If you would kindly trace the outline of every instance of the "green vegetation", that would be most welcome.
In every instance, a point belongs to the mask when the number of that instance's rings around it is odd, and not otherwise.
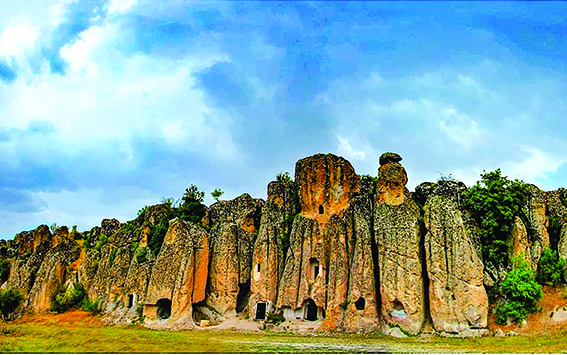
[[[9,277],[10,273],[10,265],[11,265],[9,261],[5,259],[0,259],[0,284],[1,284],[7,281]]]
[[[86,295],[81,304],[82,308],[86,311],[89,312],[94,315],[100,314],[103,311],[100,307],[100,300],[96,300],[92,302],[91,302]]]
[[[541,284],[545,284],[550,285],[559,283],[563,282],[563,274],[565,266],[565,260],[558,257],[558,252],[549,248],[547,248],[542,254],[538,266],[537,281]]]
[[[212,197],[218,202],[219,202],[220,197],[224,194],[224,190],[223,192],[219,187],[211,192]]]
[[[522,207],[527,202],[528,192],[525,184],[517,179],[513,181],[502,175],[500,169],[494,171],[481,174],[481,181],[464,191],[462,205],[472,213],[479,225],[480,229],[483,259],[492,263],[506,265],[507,261],[507,239],[515,216],[522,216]]]
[[[100,252],[101,251],[103,246],[108,242],[108,237],[105,235],[107,234],[102,233],[99,237],[97,242],[95,246],[94,245],[94,250],[97,250],[95,251]]]
[[[81,283],[75,283],[73,287],[67,288],[63,285],[59,285],[54,291],[51,296],[51,302],[50,311],[53,312],[62,313],[68,309],[80,306],[86,297],[87,297],[85,289]]]
[[[283,312],[277,313],[269,312],[266,317],[266,322],[272,324],[276,325],[276,326],[284,322],[285,322],[285,317],[283,316]]]
[[[52,233],[58,228],[58,226],[56,222],[53,223],[49,226],[51,227],[49,227]]]
[[[7,289],[3,290],[0,290],[0,312],[3,320],[9,320],[12,314],[19,306],[23,302],[24,298],[22,294],[19,290],[11,289]]]
[[[147,261],[147,254],[148,248],[144,247],[137,253],[136,258],[138,264],[141,264]]]
[[[112,249],[112,250],[109,254],[108,263],[110,268],[113,264],[116,256],[117,249]]]
[[[495,307],[495,312],[497,316],[496,322],[500,324],[505,324],[510,320],[513,322],[520,323],[526,319],[528,313],[534,312],[538,310],[536,303],[542,298],[542,286],[536,282],[536,278],[534,273],[528,266],[526,262],[518,258],[513,261],[513,269],[507,273],[499,288],[499,293],[505,300],[504,304],[500,304]]]
[[[549,221],[549,225],[548,230],[550,242],[550,248],[553,250],[557,250],[560,238],[561,230],[563,222],[559,216],[552,214],[548,217]]]
[[[460,181],[451,173],[447,175],[444,174],[440,172],[437,172],[441,175],[440,176],[437,180],[438,182],[441,181],[450,181],[455,182]]]
[[[281,172],[276,175],[276,180],[280,182],[291,182],[292,180],[289,172]]]

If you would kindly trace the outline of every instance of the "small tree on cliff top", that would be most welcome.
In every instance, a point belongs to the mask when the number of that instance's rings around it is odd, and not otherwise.
[[[212,197],[218,202],[220,197],[224,194],[224,190],[223,192],[219,187],[211,192]]]

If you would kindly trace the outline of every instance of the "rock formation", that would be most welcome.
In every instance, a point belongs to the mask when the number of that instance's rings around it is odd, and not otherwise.
[[[105,321],[116,323],[142,322],[149,327],[179,329],[217,323],[240,314],[263,323],[271,314],[281,314],[288,324],[311,321],[315,330],[372,331],[417,334],[427,325],[440,332],[465,334],[487,325],[488,302],[485,287],[492,287],[502,278],[503,271],[483,262],[479,229],[470,212],[460,206],[460,197],[466,186],[458,181],[422,182],[412,194],[406,187],[408,176],[397,153],[385,153],[379,159],[378,178],[357,175],[352,165],[344,158],[331,154],[319,154],[299,160],[296,164],[294,181],[284,178],[268,183],[267,202],[244,194],[232,200],[215,203],[191,221],[175,212],[175,206],[161,204],[144,208],[136,219],[122,223],[115,219],[104,219],[100,225],[81,233],[62,227],[52,233],[45,224],[32,231],[19,233],[9,242],[0,241],[0,257],[10,262],[9,278],[1,287],[21,289],[27,299],[24,309],[36,312],[49,311],[52,293],[62,285],[70,286],[77,282],[84,286],[90,301],[99,300]],[[530,196],[521,216],[516,216],[509,241],[511,255],[522,255],[535,268],[543,250],[551,245],[567,258],[567,212],[565,190],[545,192],[529,185]]]

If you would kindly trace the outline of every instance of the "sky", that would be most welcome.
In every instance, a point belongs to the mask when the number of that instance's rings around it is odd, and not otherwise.
[[[280,171],[293,173],[296,160],[318,153],[333,153],[348,159],[359,174],[377,175],[379,155],[387,151],[400,153],[409,178],[407,188],[451,174],[469,186],[475,183],[483,172],[501,168],[504,175],[535,184],[546,191],[567,185],[567,2],[260,2],[164,0],[0,0],[0,238],[11,239],[15,233],[51,223],[89,229],[105,218],[133,219],[141,207],[158,203],[165,197],[179,198],[192,183],[207,193],[206,204],[214,202],[209,192],[221,187],[227,200],[249,192],[253,197],[266,198],[266,186]]]

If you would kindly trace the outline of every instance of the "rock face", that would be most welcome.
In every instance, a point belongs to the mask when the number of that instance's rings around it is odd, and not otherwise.
[[[381,304],[381,315],[387,324],[399,326],[403,330],[412,334],[417,334],[422,328],[425,318],[422,268],[420,246],[420,231],[418,221],[420,215],[419,208],[411,198],[410,194],[405,187],[407,180],[407,175],[404,168],[398,162],[387,159],[380,159],[384,164],[380,166],[376,200],[376,209],[374,219],[374,230],[378,251]]]
[[[462,182],[440,181],[432,190],[428,197],[425,205],[424,223],[427,230],[424,243],[426,255],[427,272],[430,280],[429,289],[429,304],[431,319],[436,330],[451,333],[459,333],[471,328],[485,328],[487,324],[488,302],[487,296],[483,283],[483,264],[476,251],[473,240],[466,228],[459,205],[458,195],[466,188]]]
[[[250,281],[252,266],[252,260],[255,240],[260,226],[261,211],[264,200],[254,199],[248,194],[244,194],[231,201],[222,201],[212,205],[209,214],[209,225],[213,226],[210,233],[211,239],[211,265],[209,275],[210,293],[206,303],[218,313],[222,315],[228,312],[241,312],[246,308],[248,299],[250,295]]]
[[[273,181],[268,185],[267,202],[244,194],[232,200],[218,202],[196,214],[164,204],[144,208],[136,219],[123,223],[115,219],[106,219],[88,232],[70,234],[65,226],[52,233],[45,224],[32,231],[19,233],[12,242],[0,242],[0,257],[9,260],[11,267],[9,279],[2,287],[19,288],[27,298],[26,308],[39,313],[49,310],[51,292],[60,285],[83,284],[91,301],[99,300],[105,321],[120,324],[142,321],[148,327],[176,329],[213,325],[239,313],[264,322],[270,313],[282,314],[288,321],[299,322],[315,330],[362,331],[381,331],[386,334],[418,334],[426,325],[443,334],[461,335],[483,333],[477,328],[486,328],[488,303],[485,288],[495,286],[504,273],[482,260],[479,228],[470,212],[460,207],[460,197],[466,186],[453,180],[419,184],[413,195],[406,187],[408,176],[397,153],[385,153],[380,158],[378,178],[357,175],[352,165],[344,158],[331,154],[319,154],[299,160],[296,165],[294,181]],[[516,217],[509,240],[511,256],[523,254],[534,268],[546,246],[557,246],[560,256],[567,258],[567,191],[559,190],[546,193],[530,185],[530,197],[520,218]],[[199,223],[187,222],[180,219],[193,220],[196,215]]]
[[[53,236],[52,248],[46,254],[37,273],[37,276],[28,296],[28,302],[31,309],[35,312],[45,312],[49,310],[51,305],[50,298],[54,290],[60,285],[64,284],[68,277],[69,270],[68,269],[72,262],[78,259],[80,254],[80,249],[77,243],[68,237],[68,231],[67,227],[60,227],[55,232]]]
[[[295,171],[295,182],[298,184],[300,192],[301,214],[306,217],[313,218],[322,223],[326,223],[329,219],[331,215],[336,214],[347,208],[351,195],[359,191],[358,180],[355,171],[350,162],[341,157],[331,154],[318,154],[313,156],[299,160],[296,164]]]
[[[277,298],[280,281],[284,270],[284,264],[289,246],[289,239],[294,218],[299,211],[299,197],[296,183],[290,181],[273,181],[268,186],[268,198],[262,209],[259,232],[254,246],[252,275],[251,282],[251,294],[249,302],[249,314],[252,318],[256,318],[257,304],[261,302],[271,305],[266,308],[268,312],[273,311],[277,302]]]
[[[532,184],[528,184],[528,192],[529,190],[528,200],[524,210],[528,220],[526,226],[530,233],[532,241],[531,252],[531,264],[536,271],[540,256],[546,248],[549,248],[550,244],[549,235],[547,229],[549,224],[546,212],[546,194],[534,185]]]
[[[200,302],[205,300],[205,290],[208,273],[209,253],[209,246],[208,235],[202,227],[190,222],[185,222],[179,219],[172,220],[160,251],[154,264],[145,300],[144,315],[151,319],[167,319],[167,323],[176,327],[186,328],[194,326],[192,315],[192,304]],[[169,310],[163,307],[168,304]]]

